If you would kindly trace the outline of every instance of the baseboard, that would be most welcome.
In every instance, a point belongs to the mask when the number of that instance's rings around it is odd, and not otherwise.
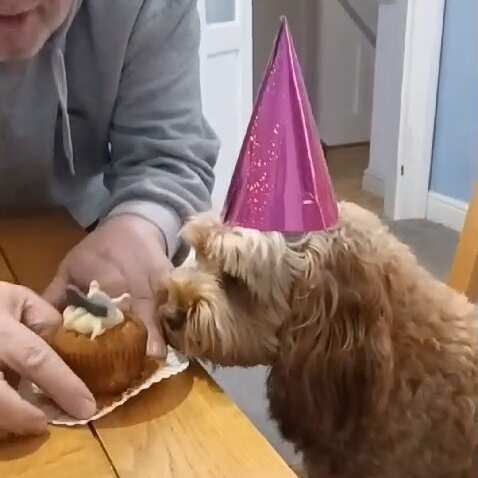
[[[428,193],[427,219],[433,222],[439,223],[459,232],[462,230],[465,220],[468,207],[468,203],[431,191]]]
[[[385,190],[383,177],[381,178],[374,174],[368,169],[364,173],[362,181],[362,189],[370,193],[380,197],[384,197],[384,190]]]
[[[366,146],[370,147],[370,141],[358,141],[360,142],[347,143],[327,144],[326,143],[326,147],[330,150],[341,149],[349,149],[359,147]]]

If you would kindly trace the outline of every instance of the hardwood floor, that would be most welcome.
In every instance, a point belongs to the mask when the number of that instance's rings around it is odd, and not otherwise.
[[[354,202],[374,212],[379,215],[383,215],[383,199],[372,194],[362,190],[362,182],[363,174],[368,165],[369,157],[369,144],[362,145],[327,148],[327,156],[329,169],[338,199]]]

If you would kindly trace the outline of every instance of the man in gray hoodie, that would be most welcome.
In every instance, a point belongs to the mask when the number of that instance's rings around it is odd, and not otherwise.
[[[70,282],[85,290],[94,278],[109,294],[131,293],[134,312],[143,319],[148,329],[148,354],[158,357],[165,356],[165,344],[153,321],[158,294],[178,252],[177,232],[188,216],[209,207],[218,142],[202,115],[199,76],[199,22],[195,0],[0,0],[0,214],[21,208],[42,207],[65,207],[82,226],[93,231],[66,256],[42,300],[23,288],[0,284],[0,431],[25,433],[45,431],[45,416],[20,400],[3,378],[2,370],[12,369],[44,384],[61,406],[77,416],[89,416],[94,410],[94,401],[91,395],[32,330],[43,335],[61,321],[61,317],[46,301],[59,308],[64,304],[65,288]]]

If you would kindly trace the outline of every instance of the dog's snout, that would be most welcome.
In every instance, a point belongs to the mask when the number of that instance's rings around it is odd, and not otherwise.
[[[185,311],[178,310],[173,312],[165,312],[163,316],[163,320],[164,320],[171,331],[177,331],[183,327],[186,323],[187,315]]]

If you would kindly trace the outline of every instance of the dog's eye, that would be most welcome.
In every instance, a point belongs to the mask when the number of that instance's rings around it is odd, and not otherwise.
[[[225,289],[232,288],[241,288],[245,287],[245,285],[244,281],[228,273],[223,272],[221,275],[221,281],[222,285]]]
[[[222,287],[225,290],[226,294],[232,292],[237,296],[241,296],[246,299],[251,299],[255,297],[255,294],[251,291],[246,282],[242,279],[227,273],[222,273],[220,278]]]
[[[176,331],[182,328],[185,324],[187,319],[187,315],[185,311],[177,311],[173,313],[167,313],[163,318],[166,322],[168,326],[172,331]]]

